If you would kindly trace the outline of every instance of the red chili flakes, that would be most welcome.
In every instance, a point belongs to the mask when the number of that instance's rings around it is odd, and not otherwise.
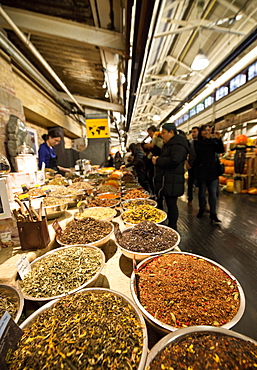
[[[162,312],[161,322],[173,326],[178,327],[198,325],[203,325],[220,326],[229,321],[236,315],[240,305],[240,298],[237,283],[219,267],[209,262],[204,259],[184,254],[177,254],[167,254],[156,257],[140,267],[136,276],[137,289],[139,301],[153,317],[156,312]]]

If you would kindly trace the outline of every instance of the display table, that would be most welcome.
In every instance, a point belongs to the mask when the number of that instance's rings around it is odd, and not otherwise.
[[[101,247],[106,257],[106,262],[103,270],[95,285],[100,287],[110,288],[120,292],[131,298],[130,287],[130,278],[133,268],[133,261],[122,254],[115,242],[114,233],[110,239],[106,244]],[[51,241],[45,249],[40,249],[33,251],[22,250],[20,246],[16,247],[10,247],[2,249],[0,253],[0,283],[16,285],[17,273],[16,265],[22,254],[27,254],[29,261],[31,262],[40,256],[53,249],[58,248],[58,244],[55,240],[55,232],[52,226],[53,220],[47,222]],[[63,229],[67,223],[72,220],[75,212],[77,212],[77,208],[73,209],[70,209],[66,211],[64,216],[58,219],[59,223]],[[125,225],[119,215],[112,220],[118,223],[121,231],[125,229]],[[180,250],[177,246],[175,250],[179,251]],[[119,213],[120,215],[120,211],[118,208]]]

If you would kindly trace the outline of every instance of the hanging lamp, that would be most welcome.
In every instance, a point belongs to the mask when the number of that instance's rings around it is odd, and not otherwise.
[[[209,64],[210,62],[206,55],[204,53],[201,47],[201,27],[199,30],[199,49],[198,53],[195,57],[191,65],[191,69],[197,71],[205,69]]]

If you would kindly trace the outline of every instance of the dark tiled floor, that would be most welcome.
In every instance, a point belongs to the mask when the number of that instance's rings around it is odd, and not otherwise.
[[[200,220],[195,217],[198,211],[197,193],[194,198],[192,206],[188,206],[185,196],[181,197],[178,202],[180,215],[179,216],[178,231],[181,236],[181,241],[180,246],[181,250],[198,254],[211,259],[222,265],[236,277],[242,286],[246,297],[246,308],[243,316],[236,326],[231,329],[257,340],[257,196],[243,195],[237,195],[226,193],[220,193],[218,200],[218,207],[217,209],[218,217],[222,222],[221,224],[211,225],[209,219],[209,214],[205,213],[204,217]]]

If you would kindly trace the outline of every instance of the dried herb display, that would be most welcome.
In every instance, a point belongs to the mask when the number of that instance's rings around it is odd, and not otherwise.
[[[0,319],[7,310],[10,315],[11,315],[12,319],[15,319],[15,317],[18,311],[19,307],[18,304],[19,306],[18,298],[13,296],[10,291],[1,287],[0,290]]]
[[[116,210],[112,208],[106,207],[96,207],[92,208],[87,208],[82,211],[84,212],[77,212],[79,213],[75,214],[75,218],[80,220],[85,218],[87,217],[91,217],[98,220],[102,220],[109,219],[113,218],[116,214]]]
[[[86,190],[91,189],[93,188],[92,184],[89,183],[85,181],[83,181],[77,182],[79,181],[75,182],[68,186],[68,189],[75,189]]]
[[[149,221],[157,223],[164,221],[166,217],[166,213],[165,212],[154,207],[149,205],[140,205],[142,206],[135,207],[131,209],[126,211],[122,214],[122,218],[124,222],[133,224],[137,224],[143,221]]]
[[[25,329],[18,348],[14,353],[9,366],[9,370],[30,369],[40,369],[63,370],[74,369],[80,370],[109,369],[130,370],[137,369],[141,358],[143,346],[143,333],[141,324],[133,308],[122,298],[111,292],[103,292],[82,292],[66,296],[61,299],[51,308],[42,313],[31,326]]]
[[[65,204],[67,203],[67,199],[63,198],[59,198],[47,196],[43,200],[43,207],[53,206],[62,205],[60,204]]]
[[[112,227],[110,223],[93,219],[89,217],[78,221],[74,220],[68,223],[60,238],[59,237],[60,242],[68,245],[79,244],[83,244],[92,243],[101,239],[105,237],[111,233]]]
[[[136,252],[143,253],[152,253],[162,251],[172,247],[177,243],[178,239],[178,235],[172,229],[168,228],[161,227],[152,222],[148,221],[143,221],[134,227],[128,230],[124,230],[120,237],[117,238],[119,245],[125,249]]]
[[[79,189],[75,189],[66,187],[62,187],[64,188],[59,188],[56,190],[50,192],[49,195],[49,196],[58,197],[69,196],[73,196],[81,194],[83,194],[83,190]]]
[[[216,369],[255,369],[257,366],[257,345],[251,342],[218,333],[195,333],[183,338],[179,339],[174,343],[169,344],[161,350],[153,360],[147,370],[189,370],[203,370],[207,369],[211,370]]]
[[[28,273],[20,283],[22,292],[28,296],[39,298],[45,298],[57,296],[67,293],[81,286],[91,279],[99,270],[101,266],[102,258],[99,250],[88,247],[71,247],[58,250],[42,258],[33,264],[31,272]]]
[[[131,209],[135,207],[137,207],[141,205],[150,205],[155,207],[156,205],[156,201],[149,199],[143,199],[137,198],[139,199],[128,200],[123,202],[122,204],[123,208],[127,209]]]
[[[100,193],[106,193],[110,192],[113,193],[117,193],[118,189],[115,187],[111,185],[105,184],[106,185],[102,185],[98,187],[97,192]]]
[[[140,303],[154,318],[164,323],[178,328],[196,325],[201,325],[222,326],[233,318],[239,309],[240,303],[239,291],[236,282],[218,266],[211,263],[202,258],[181,253],[171,253],[156,257],[148,261],[140,267],[136,275],[137,290]]]
[[[135,180],[135,178],[133,174],[128,172],[126,173],[124,173],[122,177],[122,181],[125,182],[134,182]]]
[[[115,199],[105,199],[95,198],[87,205],[90,207],[98,206],[103,207],[113,207],[117,205],[118,205],[119,201]]]
[[[149,198],[149,195],[148,195],[142,191],[137,189],[132,189],[134,190],[130,190],[123,195],[122,198],[124,200],[128,199],[145,198]]]

